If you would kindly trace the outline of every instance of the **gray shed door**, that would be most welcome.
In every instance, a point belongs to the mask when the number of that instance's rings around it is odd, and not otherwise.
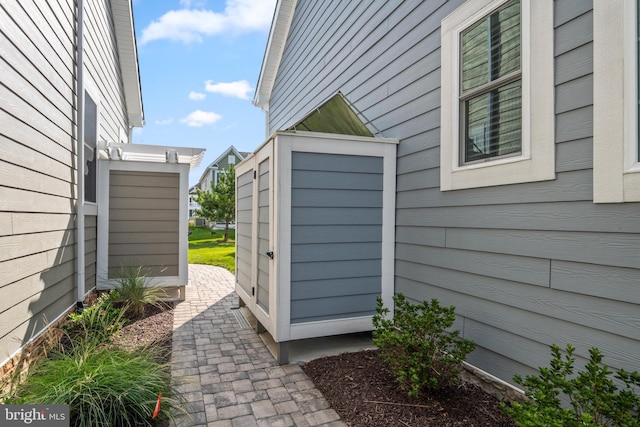
[[[272,251],[270,240],[270,197],[270,158],[268,157],[259,164],[257,177],[258,179],[258,257],[257,286],[256,297],[257,303],[268,315],[269,311],[269,281],[271,260],[270,251]]]
[[[252,169],[237,177],[237,193],[236,195],[237,201],[236,234],[237,246],[236,244],[237,256],[236,274],[238,285],[251,296],[252,280],[252,228],[253,206],[253,169]]]

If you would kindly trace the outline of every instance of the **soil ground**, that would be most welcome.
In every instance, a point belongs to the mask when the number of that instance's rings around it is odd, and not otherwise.
[[[440,427],[459,426],[489,426],[507,427],[517,426],[500,409],[496,398],[486,393],[476,386],[463,382],[445,389],[422,394],[416,398],[411,398],[401,391],[390,372],[375,350],[369,350],[312,360],[304,365],[303,369],[322,393],[331,406],[341,417],[343,421],[353,427],[408,426],[415,427],[436,426]]]

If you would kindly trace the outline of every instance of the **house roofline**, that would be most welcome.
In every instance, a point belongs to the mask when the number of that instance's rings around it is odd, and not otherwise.
[[[132,3],[132,0],[111,0],[111,7],[115,30],[117,48],[119,59],[119,64],[123,80],[124,95],[129,124],[132,127],[142,127],[144,124],[144,116],[139,68]]]
[[[206,167],[201,175],[197,185],[199,185],[203,180],[208,171],[213,168],[214,165],[216,165],[232,152],[238,157],[242,160],[246,157],[243,153],[239,151],[232,145],[227,149],[217,158]]]
[[[298,0],[278,0],[276,6],[271,26],[268,40],[260,72],[257,86],[253,101],[254,105],[263,109],[268,109],[271,94],[290,29],[297,1]]]

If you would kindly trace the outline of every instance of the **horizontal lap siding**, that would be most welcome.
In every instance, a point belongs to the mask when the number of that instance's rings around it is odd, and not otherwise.
[[[637,203],[603,205],[592,202],[593,68],[593,19],[590,1],[562,0],[554,1],[554,15],[556,180],[445,192],[440,192],[440,20],[458,7],[463,1],[405,2],[332,2],[331,7],[309,0],[299,0],[269,107],[270,131],[288,127],[338,90],[385,136],[399,138],[397,168],[395,289],[416,301],[433,298],[457,307],[458,324],[467,338],[477,340],[479,347],[468,360],[509,382],[515,373],[529,373],[549,360],[549,344],[573,342],[579,358],[588,357],[588,347],[599,346],[612,366],[640,370],[637,354],[640,301],[640,226]],[[292,213],[295,219],[318,230],[298,239],[307,242],[326,224],[321,206]],[[300,292],[318,296],[311,269],[294,271],[312,283]],[[336,260],[331,273],[352,271],[346,262]],[[300,196],[311,200],[323,192],[312,188]],[[349,196],[336,194],[337,198],[348,203]],[[349,289],[342,283],[334,288]]]
[[[54,320],[72,306],[76,300],[75,267],[76,262],[75,201],[74,87],[73,1],[46,2],[28,1],[3,2],[0,8],[0,73],[2,80],[0,91],[0,245],[0,361],[4,360],[45,327],[46,322]]]
[[[109,204],[109,277],[117,277],[122,267],[135,267],[142,266],[149,269],[148,276],[178,276],[179,235],[178,231],[179,213],[179,175],[174,173],[140,172],[110,171]]]
[[[252,235],[253,197],[253,169],[247,172],[242,174],[237,177],[237,186],[236,201],[237,205],[236,226],[236,249],[237,253],[236,258],[236,278],[238,285],[244,289],[248,294],[251,294],[252,280]]]
[[[270,260],[266,252],[272,251],[270,240],[269,231],[271,218],[269,202],[271,189],[269,182],[271,170],[270,165],[270,160],[268,157],[258,165],[258,255],[257,288],[257,304],[264,309],[266,313],[269,313],[269,290]]]
[[[110,1],[92,3],[92,7],[88,8],[85,15],[85,24],[89,29],[85,36],[85,47],[86,51],[85,62],[87,73],[87,80],[98,90],[98,94],[92,94],[100,98],[100,116],[99,120],[100,132],[100,139],[109,142],[121,142],[121,134],[127,135],[128,126],[126,116],[126,110],[123,85],[121,77],[119,60],[117,54],[117,47]]]
[[[291,247],[291,323],[297,323],[369,315],[375,313],[376,297],[380,295],[381,287],[382,159],[373,157],[293,152],[292,157]]]

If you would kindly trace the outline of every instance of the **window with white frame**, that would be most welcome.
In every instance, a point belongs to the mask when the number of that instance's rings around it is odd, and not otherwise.
[[[553,59],[553,4],[551,0],[469,0],[442,21],[441,36],[441,187],[441,191],[555,179]]]
[[[98,106],[89,93],[85,91],[84,106],[84,139],[83,143],[84,151],[84,202],[96,203],[97,197],[97,169],[96,150],[98,135]]]
[[[638,61],[640,56],[638,48],[638,29],[640,2],[624,0],[608,0],[593,3],[593,13],[594,37],[593,43],[594,63],[593,137],[593,202],[600,203],[640,202],[640,150],[638,138],[639,119],[638,114],[639,85],[638,80]]]

